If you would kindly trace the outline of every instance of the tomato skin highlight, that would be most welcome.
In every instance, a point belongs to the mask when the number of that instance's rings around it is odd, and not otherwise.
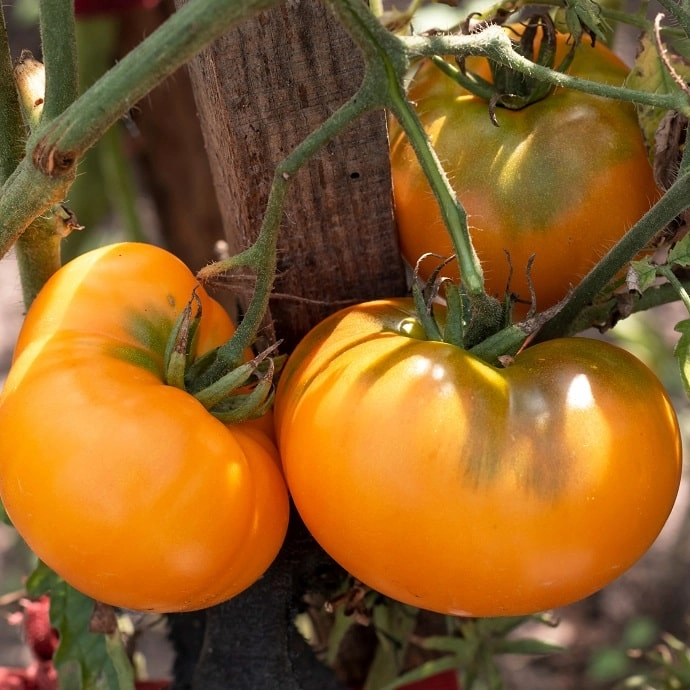
[[[122,243],[89,252],[67,264],[50,279],[29,310],[18,340],[13,364],[0,397],[0,495],[14,525],[37,555],[74,587],[100,601],[130,609],[165,612],[202,609],[230,598],[257,580],[273,560],[284,539],[288,517],[288,497],[274,444],[255,421],[225,426],[188,393],[163,383],[163,356],[168,335],[195,288],[202,304],[197,355],[226,342],[235,328],[224,310],[199,286],[190,271],[174,256],[149,244]]]
[[[288,486],[301,518],[323,548],[348,571],[370,587],[404,603],[448,614],[475,616],[522,615],[569,604],[592,594],[620,575],[644,554],[663,527],[676,497],[681,473],[681,445],[676,415],[661,384],[645,365],[628,353],[604,342],[583,338],[559,339],[527,348],[508,369],[496,369],[455,346],[406,337],[399,329],[402,320],[414,318],[414,306],[408,300],[383,300],[345,309],[316,326],[290,356],[278,385],[275,410],[278,444]]]
[[[508,288],[522,300],[531,300],[526,270],[531,255],[535,255],[531,273],[538,310],[545,310],[564,298],[605,253],[660,198],[633,105],[568,89],[557,89],[553,94],[520,110],[496,109],[499,128],[490,123],[487,102],[467,92],[429,62],[422,64],[411,83],[408,95],[466,212],[472,241],[483,267],[487,293],[501,299]],[[428,251],[450,257],[454,251],[434,197],[407,138],[397,122],[390,121],[390,152],[397,225],[402,254],[412,267]],[[567,73],[603,83],[622,86],[629,70],[607,47],[582,43]],[[467,68],[490,81],[491,77],[485,58],[467,58]],[[420,265],[420,277],[427,279],[439,260],[427,257]],[[559,33],[557,64],[568,49],[567,37]],[[458,279],[457,265],[454,261],[442,274]],[[523,316],[528,307],[518,303],[515,315]]]

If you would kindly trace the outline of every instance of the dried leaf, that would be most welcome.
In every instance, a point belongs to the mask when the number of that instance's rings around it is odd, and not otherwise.
[[[684,115],[673,111],[668,111],[663,115],[655,133],[654,144],[654,158],[653,165],[655,181],[660,188],[665,191],[670,187],[676,177],[686,139],[688,120]]]
[[[641,48],[637,56],[635,64],[627,80],[626,85],[631,88],[648,92],[665,94],[674,92],[680,88],[675,82],[663,62],[653,35],[649,33],[644,33],[641,38]],[[657,132],[666,114],[665,110],[644,105],[638,107],[638,116],[650,156],[650,161],[655,159]],[[676,54],[667,53],[667,58],[677,73],[686,80],[690,78],[690,66],[684,58]],[[669,152],[663,154],[668,158]]]

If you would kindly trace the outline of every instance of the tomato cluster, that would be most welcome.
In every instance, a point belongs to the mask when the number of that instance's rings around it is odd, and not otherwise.
[[[324,320],[305,337],[287,361],[275,394],[275,433],[271,414],[257,421],[224,424],[183,387],[167,385],[165,363],[180,314],[194,293],[202,314],[189,357],[194,361],[226,342],[235,330],[228,316],[176,257],[150,245],[122,243],[91,251],[67,264],[48,281],[26,316],[0,402],[0,496],[10,518],[39,558],[82,592],[109,604],[147,611],[182,611],[210,606],[237,594],[261,576],[279,550],[288,526],[288,489],[303,520],[321,546],[350,573],[380,592],[408,604],[444,613],[477,616],[517,615],[565,605],[595,592],[626,570],[650,547],[670,513],[680,482],[681,448],[677,418],[660,381],[635,357],[602,341],[583,338],[558,339],[526,348],[507,366],[498,369],[456,345],[429,339],[411,300],[380,300],[345,309]],[[425,63],[418,71],[409,93],[468,214],[490,294],[501,296],[507,288],[524,300],[530,293],[524,266],[535,255],[531,280],[539,308],[555,304],[658,196],[632,107],[563,90],[517,111],[500,111],[498,129],[490,121],[486,105]],[[391,128],[394,191],[402,251],[412,264],[426,252],[452,252],[432,195],[403,133]],[[612,84],[624,80],[626,68],[605,48],[580,47],[571,72]],[[486,71],[485,60],[467,60],[467,69]]]

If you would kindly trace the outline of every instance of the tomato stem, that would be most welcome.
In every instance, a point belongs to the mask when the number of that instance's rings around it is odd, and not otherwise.
[[[44,123],[52,120],[59,115],[74,102],[78,94],[78,68],[75,21],[73,7],[73,0],[40,0],[40,29],[42,53],[46,72],[46,91],[42,119]]]
[[[4,15],[0,10],[0,183],[4,183],[11,176],[22,156],[22,142],[25,136],[25,128],[11,59]],[[53,232],[49,222],[44,218],[37,218],[30,227],[26,238],[18,244],[16,249],[25,306],[28,307],[44,282],[59,265],[59,237]],[[0,228],[4,223],[4,217],[0,216]]]
[[[4,183],[21,159],[22,153],[22,142],[25,132],[16,87],[4,14],[0,9],[0,185]]]
[[[18,239],[15,248],[17,263],[22,291],[24,307],[28,309],[47,280],[61,267],[61,243],[62,235],[57,231],[56,224],[61,221],[51,214],[47,216],[38,216]]]
[[[17,78],[16,83],[25,111],[25,120],[32,131],[60,114],[77,96],[77,65],[75,27],[72,0],[40,0],[40,22],[42,49],[45,65],[45,94],[32,76],[25,73],[23,78]],[[16,252],[25,308],[29,307],[46,281],[61,265],[61,237],[66,233],[60,208],[36,216],[17,240]],[[26,70],[43,71],[43,65],[31,57],[31,63],[25,65]],[[15,137],[15,144],[24,137],[12,127],[8,132],[3,132],[3,137]],[[14,75],[9,83],[15,84]]]
[[[31,135],[26,147],[27,154],[10,174],[9,160],[15,161],[17,142],[22,141],[23,131],[16,137],[4,134],[3,167],[8,168],[0,195],[0,257],[4,255],[32,220],[63,200],[75,176],[77,162],[84,152],[99,140],[108,128],[114,124],[137,102],[154,87],[231,27],[252,14],[275,4],[276,0],[250,0],[229,3],[225,0],[190,0],[75,100],[71,100],[73,92],[70,62],[73,20],[69,18],[66,30],[68,46],[60,46],[62,25],[55,22],[67,10],[68,0],[62,0],[54,9],[52,0],[42,0],[48,12],[42,28],[44,40],[48,41],[46,60],[48,97],[46,101],[47,114],[42,118],[40,126]],[[9,88],[4,87],[0,103],[14,109]],[[64,78],[66,90],[61,92],[60,77]]]
[[[531,77],[558,87],[568,88],[608,98],[671,110],[675,110],[685,115],[690,115],[690,103],[687,96],[681,90],[674,90],[669,93],[653,93],[596,82],[566,74],[535,63],[514,50],[510,39],[500,26],[491,25],[476,34],[436,36],[432,38],[417,36],[408,36],[399,38],[405,45],[410,58],[437,55],[479,55]]]
[[[416,154],[422,169],[436,197],[444,221],[448,230],[459,265],[463,283],[470,295],[484,294],[484,281],[480,262],[471,242],[465,209],[459,201],[451,185],[414,109],[402,92],[391,88],[389,95],[389,107],[407,136]]]

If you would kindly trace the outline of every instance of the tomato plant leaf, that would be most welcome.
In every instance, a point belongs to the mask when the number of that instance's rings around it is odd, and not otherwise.
[[[626,82],[628,87],[653,93],[667,94],[679,89],[663,63],[653,35],[645,32],[640,39],[641,48],[637,56],[635,64]],[[656,142],[656,135],[665,113],[663,109],[645,105],[638,105],[638,116],[650,157],[653,158],[657,147]],[[690,67],[682,57],[668,53],[668,58],[676,71],[687,80],[690,76]]]
[[[634,273],[633,279],[628,275],[629,287],[641,293],[651,287],[656,279],[657,275],[657,270],[655,266],[650,263],[649,257],[644,257],[643,259],[631,262],[631,268]]]
[[[49,568],[41,562],[27,580],[27,591],[32,596],[50,594],[50,623],[59,633],[59,644],[54,657],[54,663],[58,672],[61,687],[77,690],[128,690],[134,688],[134,678],[132,666],[128,658],[119,631],[109,635],[93,632],[89,629],[94,610],[95,601],[73,588]]]
[[[690,319],[685,319],[676,324],[675,330],[681,334],[674,350],[674,354],[678,360],[682,382],[687,396],[690,397]]]
[[[690,265],[690,235],[685,235],[670,251],[668,257],[668,263],[686,267]]]

